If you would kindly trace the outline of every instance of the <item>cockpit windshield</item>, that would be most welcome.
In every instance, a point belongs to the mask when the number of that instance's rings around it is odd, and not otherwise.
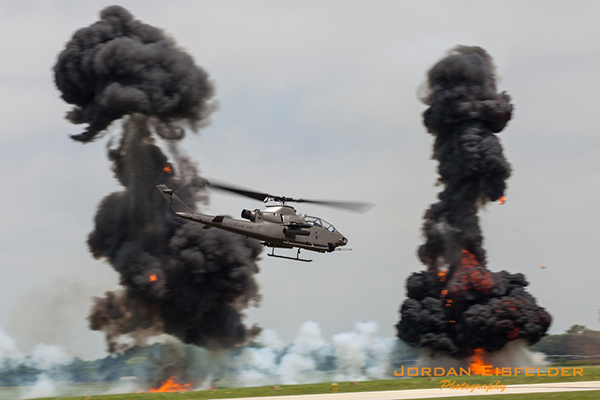
[[[322,227],[330,231],[331,232],[337,232],[337,231],[334,226],[326,221],[321,219],[321,218],[309,216],[305,216],[305,222],[309,224],[318,227]]]

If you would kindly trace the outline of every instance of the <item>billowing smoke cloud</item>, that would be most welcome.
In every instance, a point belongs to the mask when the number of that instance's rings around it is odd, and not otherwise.
[[[95,219],[95,228],[88,238],[89,249],[97,259],[107,260],[120,276],[121,290],[109,292],[97,299],[89,317],[91,329],[105,332],[110,353],[119,351],[150,336],[167,333],[186,343],[213,349],[229,348],[247,342],[261,330],[256,326],[249,328],[242,323],[244,309],[259,302],[258,288],[254,276],[258,271],[256,261],[262,249],[258,242],[215,229],[207,230],[200,224],[179,222],[169,214],[167,205],[155,185],[161,172],[168,185],[178,187],[191,180],[178,194],[191,208],[202,195],[202,181],[198,176],[196,167],[178,150],[177,141],[183,137],[182,121],[194,125],[204,120],[210,110],[209,103],[213,90],[205,72],[195,65],[190,56],[183,52],[158,29],[133,19],[129,11],[112,5],[101,12],[101,20],[76,32],[55,64],[56,83],[66,101],[76,105],[69,117],[73,123],[88,122],[87,131],[73,138],[84,142],[91,140],[113,120],[124,116],[121,137],[109,146],[108,155],[115,174],[123,189],[107,196],[100,204]],[[156,136],[164,138],[171,160],[156,142]]]
[[[505,271],[497,273],[488,271],[485,252],[482,246],[483,239],[477,216],[478,206],[503,198],[511,168],[504,156],[496,133],[500,132],[511,118],[513,108],[507,93],[497,93],[494,67],[490,56],[480,47],[458,46],[431,68],[428,74],[428,85],[422,99],[429,107],[424,113],[424,122],[427,129],[435,138],[432,157],[439,161],[439,182],[444,188],[438,197],[440,201],[432,205],[425,213],[423,231],[426,241],[417,251],[420,259],[428,270],[412,274],[407,281],[408,298],[401,307],[401,320],[397,325],[398,337],[410,344],[459,358],[470,356],[477,347],[491,353],[500,349],[509,341],[522,339],[531,344],[539,340],[549,327],[551,317],[524,289],[528,284],[522,273],[512,274]]]
[[[223,378],[237,386],[251,386],[273,384],[295,384],[336,380],[342,381],[376,379],[388,378],[391,374],[391,358],[395,342],[394,338],[379,338],[376,322],[357,323],[353,331],[334,335],[329,343],[325,340],[317,323],[309,321],[302,325],[294,341],[286,348],[273,330],[264,330],[256,340],[260,346],[246,348],[232,352],[226,364],[228,373]]]
[[[74,360],[62,346],[48,344],[40,342],[27,353],[23,352],[18,348],[15,340],[11,337],[0,327],[0,397],[10,399],[24,399],[56,396],[59,391],[59,386],[64,386],[66,375],[63,369]],[[56,381],[63,381],[61,385]]]
[[[41,372],[30,387],[24,386],[21,390],[20,399],[26,399],[58,396],[66,382],[60,382],[57,378],[61,377],[61,368],[69,364],[73,359],[61,346],[38,343],[31,351],[22,365],[25,369],[30,369]]]
[[[0,366],[0,384],[20,387],[9,391],[0,391],[4,398],[12,399],[21,398],[87,396],[123,393],[134,393],[160,387],[167,379],[173,377],[174,382],[183,385],[189,390],[205,390],[213,386],[237,387],[341,381],[359,381],[389,378],[397,367],[397,362],[402,360],[413,363],[413,355],[398,347],[401,342],[393,338],[381,338],[375,322],[357,323],[352,331],[337,334],[325,339],[317,322],[310,321],[303,323],[292,343],[284,343],[274,330],[265,329],[248,345],[225,350],[214,351],[192,345],[184,344],[172,338],[163,343],[129,349],[121,354],[98,360],[85,362],[79,359],[71,359],[61,347],[41,344],[22,360],[4,359]],[[73,382],[104,382],[101,386],[73,384]],[[84,374],[88,380],[82,380],[81,370],[91,370],[93,374]]]
[[[181,135],[182,131],[169,123],[185,121],[195,128],[210,112],[212,107],[209,101],[213,93],[213,88],[205,71],[195,65],[193,59],[174,44],[161,30],[134,19],[128,11],[119,6],[110,6],[101,11],[99,21],[90,26],[77,31],[61,53],[54,68],[56,85],[62,93],[62,99],[75,106],[67,117],[72,123],[88,123],[85,132],[71,137],[82,142],[90,141],[113,121],[128,113],[140,113],[154,116],[163,123],[161,131],[165,135],[172,137]]]

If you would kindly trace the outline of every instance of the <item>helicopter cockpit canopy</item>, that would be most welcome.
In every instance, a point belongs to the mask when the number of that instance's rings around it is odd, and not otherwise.
[[[334,233],[337,232],[337,231],[333,225],[324,220],[320,218],[306,215],[305,218],[306,223],[307,223],[314,226],[321,227],[322,227]]]

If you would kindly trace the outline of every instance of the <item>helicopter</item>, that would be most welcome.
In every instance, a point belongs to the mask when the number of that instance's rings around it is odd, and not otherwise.
[[[213,182],[206,185],[210,187],[231,192],[265,202],[276,202],[268,206],[263,210],[256,209],[252,211],[244,208],[241,213],[242,220],[222,215],[215,216],[198,213],[189,208],[177,195],[174,190],[163,183],[156,185],[176,215],[185,219],[204,224],[204,229],[217,228],[258,240],[265,246],[273,248],[268,256],[307,262],[313,261],[299,257],[301,249],[323,253],[339,250],[348,243],[348,239],[343,235],[330,223],[319,217],[300,214],[291,206],[286,203],[310,203],[340,208],[363,213],[375,206],[369,203],[329,201],[299,199],[273,195]],[[290,257],[274,253],[276,248],[290,249],[298,248],[296,257]]]

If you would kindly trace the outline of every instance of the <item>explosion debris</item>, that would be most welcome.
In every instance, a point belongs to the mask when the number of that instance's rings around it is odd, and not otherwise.
[[[477,215],[478,208],[490,201],[504,203],[505,182],[512,170],[503,155],[502,148],[496,133],[500,132],[511,118],[513,107],[507,94],[496,90],[495,69],[490,56],[480,47],[458,46],[429,70],[427,91],[421,99],[430,107],[424,112],[424,124],[434,137],[433,158],[439,161],[439,182],[444,188],[438,197],[440,201],[432,205],[425,213],[423,231],[426,241],[418,250],[418,256],[428,270],[412,274],[407,281],[407,298],[401,308],[401,321],[396,325],[399,338],[412,345],[458,359],[476,356],[476,363],[481,364],[483,353],[501,350],[509,341],[521,339],[532,345],[544,335],[550,324],[552,317],[524,290],[528,283],[523,275],[489,271]]]
[[[67,117],[74,123],[89,123],[85,132],[71,137],[82,142],[90,142],[114,120],[123,117],[122,134],[116,145],[109,144],[108,154],[116,177],[124,189],[108,195],[100,204],[95,219],[95,229],[89,234],[88,245],[95,258],[108,261],[120,276],[121,290],[107,292],[103,298],[96,298],[89,319],[91,329],[105,332],[110,353],[122,350],[132,344],[124,339],[138,343],[151,336],[167,333],[186,343],[213,349],[229,348],[247,342],[261,331],[256,325],[248,329],[242,321],[244,308],[259,303],[260,298],[254,276],[258,271],[256,261],[261,251],[259,243],[219,230],[204,230],[200,224],[177,222],[166,211],[168,207],[155,186],[159,174],[172,186],[181,187],[183,182],[192,181],[177,194],[191,205],[200,198],[203,186],[195,165],[181,154],[176,142],[184,136],[183,124],[197,129],[206,119],[212,108],[210,101],[214,91],[206,73],[194,64],[193,60],[160,30],[136,20],[123,7],[111,6],[100,12],[101,20],[77,31],[59,56],[54,68],[57,87],[61,90],[63,99],[75,106]],[[173,163],[156,143],[157,136],[164,140]]]

